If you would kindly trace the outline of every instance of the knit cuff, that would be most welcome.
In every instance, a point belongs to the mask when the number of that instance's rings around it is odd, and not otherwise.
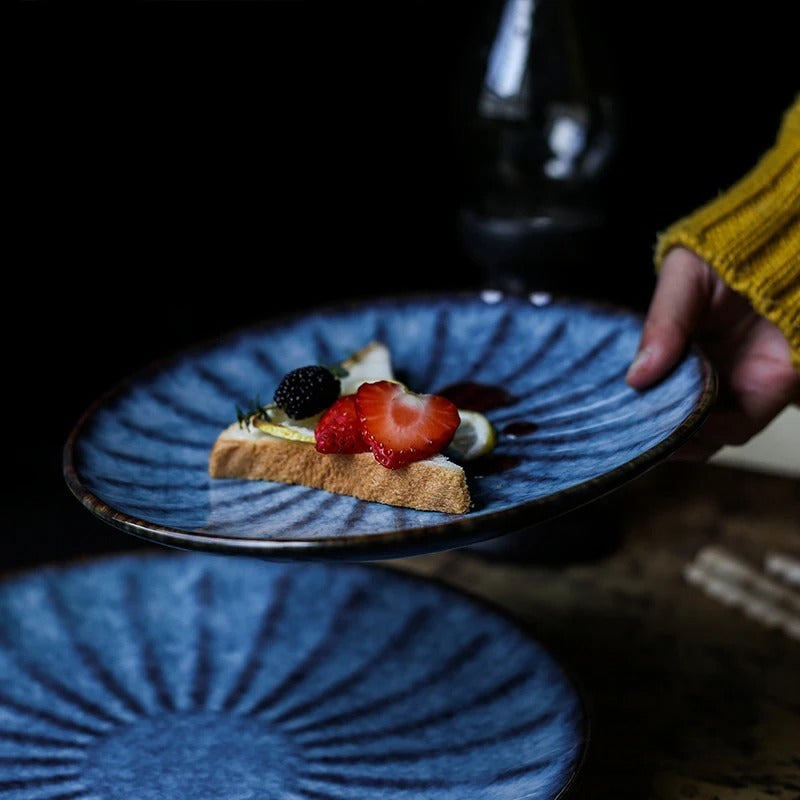
[[[777,142],[750,172],[726,192],[672,225],[657,237],[654,259],[658,269],[670,248],[681,245],[691,250],[709,264],[731,288],[747,297],[756,311],[776,325],[789,341],[794,366],[800,371],[800,99],[786,114]]]

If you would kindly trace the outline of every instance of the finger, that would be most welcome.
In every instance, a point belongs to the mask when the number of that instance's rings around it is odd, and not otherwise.
[[[637,389],[647,388],[666,375],[681,359],[710,300],[711,284],[708,265],[693,253],[683,248],[675,248],[668,253],[661,267],[656,287],[647,313],[637,354],[631,364],[626,377],[628,384]]]
[[[671,457],[676,460],[687,461],[706,461],[726,446],[742,446],[761,431],[800,395],[800,376],[789,365],[757,362],[748,367],[745,376],[733,374],[737,392],[735,408],[716,408],[708,417],[699,431]]]
[[[703,427],[703,436],[709,440],[725,445],[741,446],[762,430],[800,395],[800,376],[788,363],[788,353],[784,362],[752,359],[749,363],[738,364],[727,378],[726,392],[736,399],[733,408],[718,408],[711,414]]]

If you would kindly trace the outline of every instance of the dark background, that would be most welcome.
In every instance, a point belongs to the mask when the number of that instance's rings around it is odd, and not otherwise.
[[[12,569],[86,553],[136,547],[141,543],[96,521],[67,491],[61,473],[62,446],[79,415],[105,389],[148,362],[218,333],[284,313],[396,291],[435,291],[481,285],[481,272],[461,251],[456,224],[465,189],[463,65],[479,36],[484,4],[413,2],[394,4],[218,3],[126,3],[84,14],[57,4],[31,3],[18,6],[11,37],[15,55],[6,114],[10,183],[5,279],[6,419],[12,438],[0,567]],[[581,1],[575,4],[587,48],[602,55],[595,77],[613,90],[619,110],[619,145],[609,194],[607,235],[586,273],[603,276],[604,294],[643,309],[652,285],[651,250],[657,230],[734,182],[773,141],[782,114],[797,92],[796,33],[787,3],[731,4],[694,2],[634,3]]]

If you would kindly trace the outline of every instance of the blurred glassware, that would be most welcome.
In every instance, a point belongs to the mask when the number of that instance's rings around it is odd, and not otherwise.
[[[466,192],[460,215],[460,240],[466,256],[477,264],[487,286],[513,292],[537,290],[594,297],[609,292],[592,265],[607,233],[610,170],[617,147],[617,111],[614,95],[606,76],[608,65],[598,33],[587,31],[571,0],[505,0],[488,4],[492,12],[477,25],[464,72],[461,130]]]

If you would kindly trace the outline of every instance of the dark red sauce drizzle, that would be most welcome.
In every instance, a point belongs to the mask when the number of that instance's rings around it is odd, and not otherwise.
[[[487,411],[513,404],[517,399],[502,387],[482,384],[475,382],[460,382],[448,386],[436,392],[438,395],[446,397],[458,407],[467,410],[471,410],[483,413]]]
[[[466,381],[452,384],[437,391],[436,393],[449,399],[459,408],[485,413],[492,410],[512,405],[518,399],[502,387]],[[497,474],[513,468],[521,461],[520,457],[506,454],[492,453],[463,464],[468,477],[479,477]],[[539,428],[535,423],[524,420],[509,422],[498,433],[509,438],[517,438],[534,432]]]
[[[538,430],[538,425],[533,422],[525,420],[518,420],[507,424],[502,429],[502,433],[509,438],[519,438],[530,434]]]

